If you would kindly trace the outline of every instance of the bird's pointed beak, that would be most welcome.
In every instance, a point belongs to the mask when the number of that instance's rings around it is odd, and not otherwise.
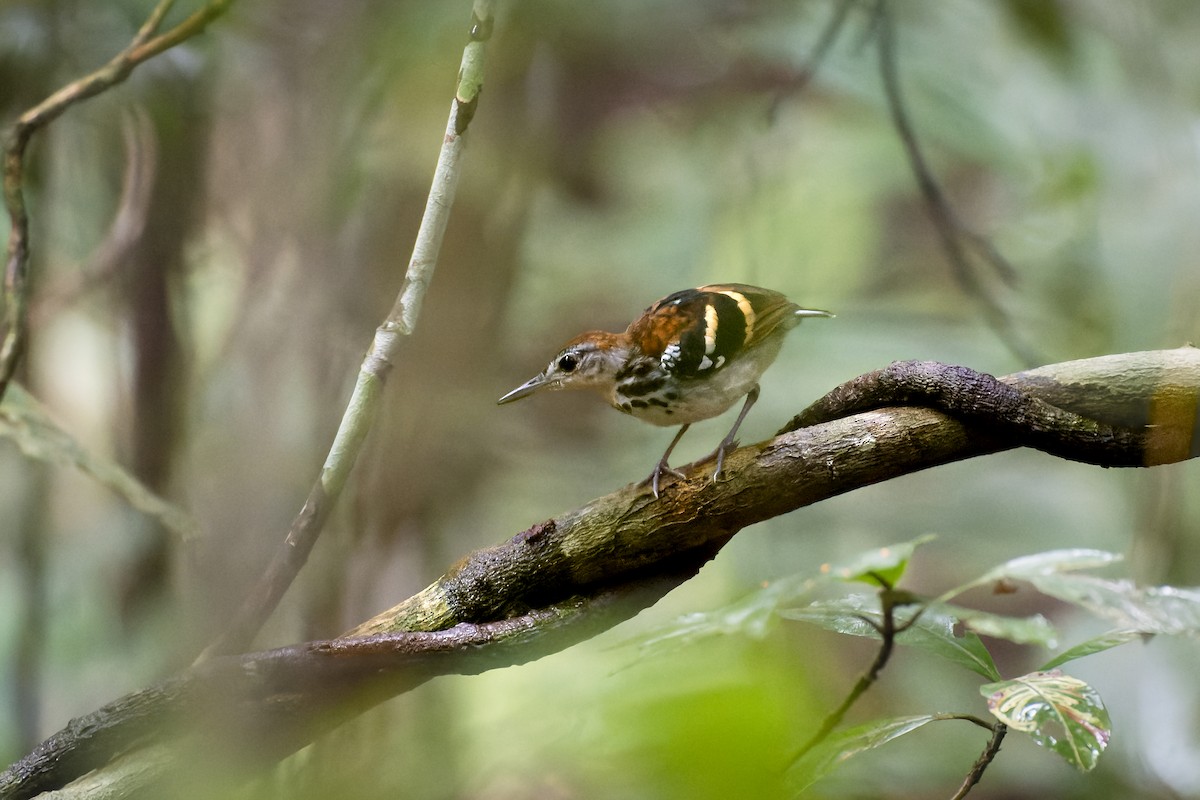
[[[499,398],[497,404],[503,404],[515,401],[521,399],[534,393],[543,388],[549,387],[552,384],[543,372]]]

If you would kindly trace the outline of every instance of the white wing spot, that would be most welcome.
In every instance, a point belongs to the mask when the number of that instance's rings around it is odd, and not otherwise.
[[[669,370],[673,369],[677,366],[681,352],[680,344],[676,342],[667,346],[664,350],[660,358],[660,363],[665,369]]]
[[[706,354],[702,359],[699,365],[698,370],[705,370],[713,366],[714,363]]]

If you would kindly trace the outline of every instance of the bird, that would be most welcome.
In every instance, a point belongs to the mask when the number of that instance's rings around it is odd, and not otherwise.
[[[681,426],[652,472],[640,485],[648,485],[657,499],[664,474],[684,479],[684,472],[669,467],[669,457],[691,424],[720,415],[744,397],[744,403],[731,429],[712,453],[688,466],[700,465],[715,457],[714,483],[721,478],[726,453],[736,446],[735,434],[759,396],[759,380],[778,355],[787,332],[806,318],[834,317],[829,311],[801,307],[776,291],[738,283],[724,283],[677,291],[655,302],[623,332],[587,331],[566,343],[543,371],[498,399],[498,404],[507,404],[544,390],[583,389],[597,391],[613,408],[656,426]]]

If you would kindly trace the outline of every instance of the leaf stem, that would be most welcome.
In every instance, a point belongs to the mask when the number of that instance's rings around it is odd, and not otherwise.
[[[875,683],[893,653],[896,636],[911,626],[917,617],[897,625],[895,617],[896,607],[909,604],[911,598],[905,593],[896,593],[891,583],[878,573],[869,573],[880,585],[881,620],[877,623],[867,618],[861,617],[878,632],[881,638],[881,644],[871,665],[859,678],[838,707],[826,717],[817,731],[797,752],[792,759],[793,763],[801,758],[823,741],[836,729],[855,702]]]

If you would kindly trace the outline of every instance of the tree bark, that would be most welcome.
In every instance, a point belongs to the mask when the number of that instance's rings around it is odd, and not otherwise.
[[[364,710],[437,675],[471,673],[530,660],[578,642],[633,615],[691,576],[742,527],[863,486],[952,461],[1026,445],[1101,466],[1145,466],[1180,461],[1200,455],[1200,350],[1188,347],[1067,362],[997,379],[970,370],[927,362],[902,362],[846,383],[809,408],[771,440],[741,448],[725,459],[726,479],[714,485],[702,464],[686,480],[667,484],[660,499],[633,485],[531,527],[502,544],[471,553],[425,590],[335,640],[302,644],[262,653],[217,658],[78,719],[0,776],[0,800],[29,797],[66,786],[52,797],[89,798],[157,796],[181,786],[219,796],[236,780],[269,765]],[[955,415],[920,407],[874,407],[895,402],[935,404]]]

